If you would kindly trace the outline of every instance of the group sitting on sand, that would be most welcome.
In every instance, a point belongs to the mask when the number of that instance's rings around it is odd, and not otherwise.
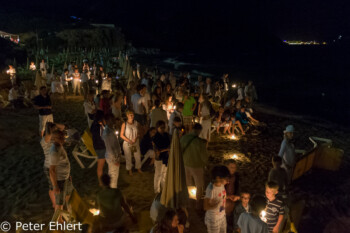
[[[155,224],[151,231],[155,233],[189,232],[189,224],[191,217],[186,209],[162,209],[159,199],[165,185],[168,169],[169,156],[173,137],[179,137],[183,163],[187,186],[196,187],[195,204],[189,208],[194,208],[204,218],[208,233],[240,232],[245,233],[255,233],[280,232],[286,215],[288,200],[288,187],[296,160],[292,142],[294,127],[290,125],[286,127],[280,151],[272,158],[273,168],[269,174],[265,189],[265,195],[255,194],[243,188],[247,185],[241,183],[237,171],[237,163],[234,159],[224,160],[224,165],[216,166],[211,169],[211,182],[206,186],[204,177],[207,169],[209,155],[207,148],[213,134],[226,135],[231,138],[237,138],[256,133],[262,125],[254,116],[254,102],[258,99],[252,80],[245,84],[232,84],[225,73],[220,81],[213,83],[211,78],[193,80],[189,73],[161,73],[144,71],[123,85],[115,78],[117,74],[107,73],[102,68],[85,60],[82,65],[73,63],[57,77],[62,87],[60,91],[64,98],[83,93],[84,103],[83,105],[94,148],[97,155],[97,178],[101,188],[97,196],[96,207],[101,211],[92,229],[96,232],[106,232],[111,230],[126,231],[131,224],[138,221],[123,195],[123,190],[118,187],[120,167],[126,165],[126,171],[133,179],[137,179],[133,172],[142,173],[151,171],[146,167],[154,166],[154,182],[153,186],[155,197],[151,210],[151,217]],[[55,209],[62,209],[73,189],[74,179],[70,172],[71,168],[65,145],[64,125],[55,123],[51,100],[52,86],[50,82],[45,85],[35,87],[40,91],[32,101],[39,114],[39,134],[42,138],[40,142],[45,155],[44,172],[48,180],[50,201]],[[44,61],[40,64],[42,75],[46,75],[47,68]],[[108,174],[104,174],[103,169],[107,162]]]

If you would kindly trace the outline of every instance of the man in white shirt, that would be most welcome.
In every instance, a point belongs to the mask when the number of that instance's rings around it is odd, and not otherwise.
[[[146,92],[146,86],[141,84],[137,86],[137,94],[136,92],[133,96],[132,94],[131,100],[133,108],[135,115],[134,119],[142,126],[145,126],[147,121],[146,112],[146,108],[144,104],[144,96]]]

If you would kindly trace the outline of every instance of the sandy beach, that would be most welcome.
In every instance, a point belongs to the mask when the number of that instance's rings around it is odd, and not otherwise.
[[[314,170],[293,183],[292,190],[295,200],[306,200],[306,207],[299,228],[299,232],[312,233],[322,232],[328,224],[338,225],[333,222],[338,221],[346,224],[346,217],[350,216],[350,194],[346,191],[350,189],[349,157],[350,141],[350,132],[345,130],[316,122],[305,121],[301,118],[292,118],[287,115],[277,114],[273,111],[260,111],[255,112],[255,118],[265,123],[268,126],[256,129],[261,133],[255,136],[250,133],[238,141],[234,141],[224,136],[213,135],[209,148],[210,154],[208,169],[236,153],[238,154],[238,168],[241,178],[240,185],[254,193],[264,193],[264,184],[271,166],[271,157],[277,154],[282,140],[282,132],[286,125],[293,124],[296,129],[295,135],[296,139],[295,144],[297,149],[309,149],[313,146],[307,137],[314,136],[333,139],[333,145],[345,151],[343,163],[340,170],[336,172]],[[47,182],[43,172],[43,166],[44,156],[39,142],[38,129],[38,113],[32,108],[16,110],[7,108],[0,110],[0,220],[42,223],[49,222],[54,212],[49,199]],[[149,168],[141,175],[135,173],[133,177],[126,175],[125,164],[122,163],[118,185],[138,216],[144,215],[149,209],[154,197],[153,188],[153,172]],[[63,123],[82,132],[88,126],[84,114],[82,97],[68,97],[66,101],[58,100],[53,103],[53,113],[55,122]],[[71,154],[73,148],[68,146],[67,150],[71,163],[71,173],[74,186],[78,192],[86,201],[93,200],[96,192],[99,188],[96,175],[96,166],[90,169],[81,169]],[[196,212],[190,211],[191,232],[206,232],[202,215],[198,216]],[[132,227],[132,232],[149,232],[148,220],[143,218],[142,222]],[[210,180],[207,175],[206,181]]]

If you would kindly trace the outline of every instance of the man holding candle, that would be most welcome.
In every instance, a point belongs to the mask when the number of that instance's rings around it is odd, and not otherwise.
[[[196,123],[193,128],[192,132],[183,136],[180,141],[183,157],[185,169],[186,177],[186,182],[188,186],[192,186],[193,182],[192,181],[193,178],[197,191],[196,195],[197,203],[197,207],[199,210],[200,206],[200,201],[203,194],[204,184],[204,168],[207,164],[208,160],[208,152],[206,148],[206,140],[199,137],[202,130],[202,126],[200,124]]]

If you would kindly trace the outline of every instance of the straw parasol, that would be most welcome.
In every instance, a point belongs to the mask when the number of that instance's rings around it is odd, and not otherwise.
[[[185,172],[182,154],[179,137],[178,131],[179,130],[175,129],[172,139],[169,157],[168,164],[167,174],[160,201],[162,205],[163,205],[167,208],[177,209],[180,208],[184,208],[187,206],[189,198],[188,190],[186,182]]]

